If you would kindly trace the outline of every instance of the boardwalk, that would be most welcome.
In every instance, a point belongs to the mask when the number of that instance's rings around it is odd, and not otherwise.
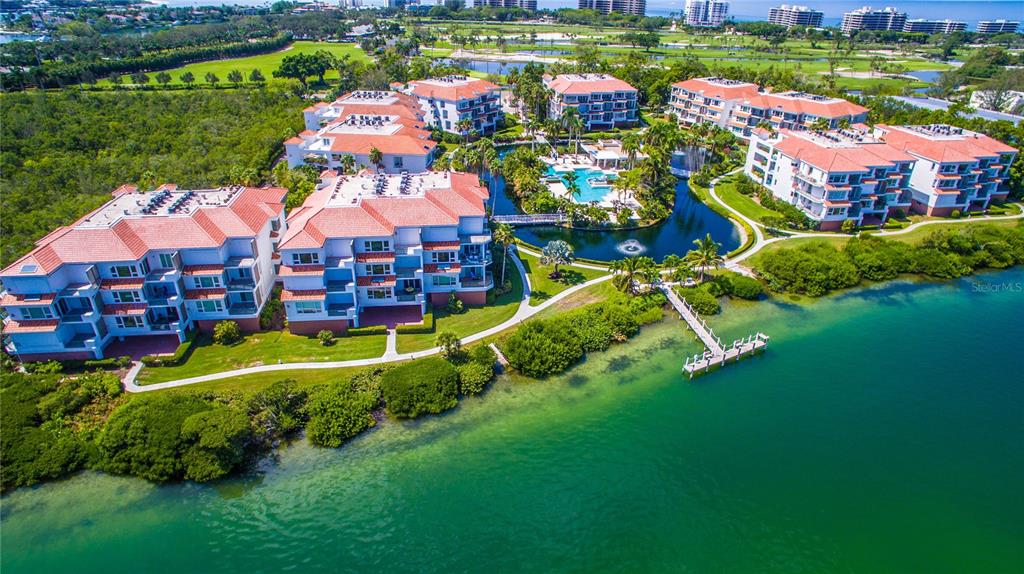
[[[708,372],[713,366],[724,366],[731,360],[739,360],[743,355],[765,349],[770,338],[766,335],[759,332],[744,339],[732,341],[729,345],[723,345],[721,338],[716,335],[713,330],[688,303],[679,297],[670,286],[663,285],[662,289],[672,305],[697,336],[707,349],[703,353],[687,358],[682,369],[691,379],[694,375]]]
[[[567,221],[567,217],[563,214],[530,214],[508,215],[496,215],[492,216],[492,220],[497,223],[504,223],[514,226],[537,225],[551,225],[563,223]]]

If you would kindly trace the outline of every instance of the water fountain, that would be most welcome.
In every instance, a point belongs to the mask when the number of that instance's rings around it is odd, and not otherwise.
[[[616,247],[617,251],[626,255],[631,256],[640,255],[646,251],[646,247],[636,239],[629,239],[620,243]]]

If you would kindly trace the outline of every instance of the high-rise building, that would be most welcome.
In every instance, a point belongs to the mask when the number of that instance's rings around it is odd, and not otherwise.
[[[788,28],[795,26],[816,27],[821,27],[823,18],[823,12],[812,9],[806,6],[788,5],[784,4],[780,6],[771,8],[769,12],[769,23],[787,27]]]
[[[712,28],[721,26],[728,16],[729,2],[718,0],[687,0],[684,9],[684,22],[686,26]]]
[[[627,14],[644,15],[646,10],[646,0],[578,0],[578,9],[585,9],[594,10],[601,13],[608,14],[612,12],[617,12]]]
[[[967,22],[948,20],[936,20],[915,19],[906,21],[902,31],[909,33],[946,34],[966,30]]]
[[[1020,22],[1016,21],[1008,21],[1004,19],[997,19],[999,20],[985,21],[979,21],[977,28],[977,32],[981,34],[1015,33],[1019,26]]]
[[[879,11],[866,6],[856,10],[845,13],[842,20],[841,29],[844,34],[849,34],[862,30],[879,30],[902,31],[907,19],[907,14],[889,6]]]
[[[524,10],[535,11],[537,10],[537,0],[474,0],[473,5],[477,8],[485,7],[500,8],[519,8]]]

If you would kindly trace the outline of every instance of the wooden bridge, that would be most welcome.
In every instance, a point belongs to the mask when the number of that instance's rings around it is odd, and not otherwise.
[[[565,223],[568,219],[565,214],[553,213],[551,214],[529,214],[507,215],[494,215],[490,218],[497,223],[503,223],[514,226],[539,225],[552,225]]]
[[[714,366],[724,366],[731,360],[739,360],[744,354],[751,354],[766,348],[769,337],[761,332],[751,335],[746,338],[733,341],[727,346],[723,345],[721,338],[716,335],[713,330],[686,301],[680,298],[673,290],[671,286],[662,285],[662,289],[670,302],[683,319],[695,333],[706,349],[703,354],[696,354],[686,359],[682,371],[692,379],[694,375],[708,372]]]

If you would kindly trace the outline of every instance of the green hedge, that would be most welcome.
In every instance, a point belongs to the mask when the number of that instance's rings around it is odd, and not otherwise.
[[[148,367],[166,367],[177,366],[181,364],[185,361],[198,334],[198,329],[194,329],[186,334],[185,341],[181,343],[171,356],[159,356],[147,355],[142,357],[141,362]]]
[[[399,334],[424,334],[433,333],[436,327],[434,319],[433,313],[429,311],[423,315],[423,323],[416,325],[398,325],[395,331]]]
[[[346,332],[346,336],[358,336],[381,335],[387,335],[387,327],[383,325],[375,325],[373,326],[355,328],[349,328]]]

